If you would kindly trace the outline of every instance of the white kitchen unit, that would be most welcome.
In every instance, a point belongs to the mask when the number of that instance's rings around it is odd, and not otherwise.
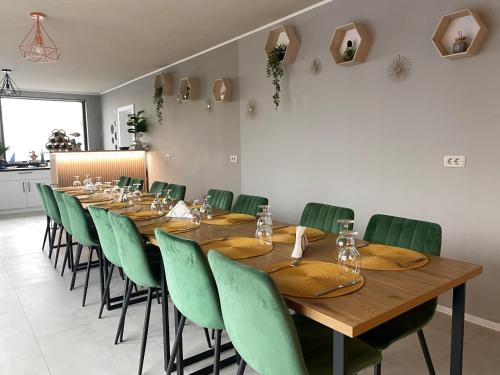
[[[47,184],[51,184],[50,169],[28,169],[14,170],[0,170],[0,215],[6,214],[35,211],[42,211],[41,201],[35,185],[38,182]]]

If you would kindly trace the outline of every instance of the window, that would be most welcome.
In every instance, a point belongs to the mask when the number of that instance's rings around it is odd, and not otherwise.
[[[84,102],[80,101],[50,100],[18,98],[0,98],[0,104],[2,119],[3,144],[10,147],[6,154],[6,161],[24,161],[29,160],[29,152],[34,151],[40,157],[43,151],[46,160],[49,156],[45,146],[51,134],[53,129],[64,129],[68,136],[72,133],[79,133],[80,137],[75,138],[76,142],[82,143],[82,149],[85,149]]]

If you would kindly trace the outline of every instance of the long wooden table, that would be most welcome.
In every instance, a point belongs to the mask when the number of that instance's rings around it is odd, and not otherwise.
[[[347,374],[345,359],[345,337],[355,337],[440,295],[453,288],[453,304],[450,375],[458,375],[462,373],[462,365],[466,282],[482,273],[482,266],[442,257],[429,256],[430,262],[424,267],[412,270],[398,271],[385,271],[361,270],[365,280],[363,288],[351,294],[339,297],[323,299],[300,298],[284,296],[285,300],[290,308],[332,329],[333,333],[334,360],[333,371],[334,375]],[[201,244],[212,239],[230,236],[254,236],[256,222],[226,226],[202,224],[197,230],[177,234],[181,237],[193,240]],[[239,260],[244,263],[264,270],[269,265],[289,259],[293,248],[293,244],[274,243],[272,252],[262,256]],[[304,256],[308,260],[334,261],[336,235],[328,234],[326,238],[310,243]],[[169,220],[164,217],[153,220],[135,222],[139,228],[153,223]],[[144,234],[151,243],[156,244],[154,235]],[[276,227],[285,223],[275,222]]]

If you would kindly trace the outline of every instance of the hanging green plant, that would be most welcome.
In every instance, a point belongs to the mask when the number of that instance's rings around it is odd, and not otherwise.
[[[280,102],[280,94],[281,88],[280,83],[280,79],[284,74],[282,63],[283,58],[284,58],[287,46],[285,45],[277,45],[274,49],[269,52],[266,69],[266,74],[268,78],[272,78],[272,82],[275,87],[275,92],[273,96],[273,101],[275,105],[276,111]]]
[[[147,125],[146,120],[144,117],[144,110],[142,110],[137,112],[137,114],[132,114],[128,115],[128,119],[127,124],[129,128],[128,133],[134,134],[147,132]]]
[[[155,113],[159,123],[161,124],[163,120],[162,113],[163,108],[164,104],[164,101],[162,93],[163,92],[162,88],[156,88],[155,91],[153,98],[153,102],[155,107]]]

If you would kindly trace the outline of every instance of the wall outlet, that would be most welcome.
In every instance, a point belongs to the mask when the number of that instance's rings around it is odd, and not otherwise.
[[[165,153],[167,154],[164,154],[164,158],[167,160],[170,160],[171,156],[169,153]]]
[[[444,167],[451,168],[461,168],[465,167],[465,156],[444,156]]]
[[[230,162],[233,163],[237,163],[238,161],[238,156],[236,155],[230,155]]]

